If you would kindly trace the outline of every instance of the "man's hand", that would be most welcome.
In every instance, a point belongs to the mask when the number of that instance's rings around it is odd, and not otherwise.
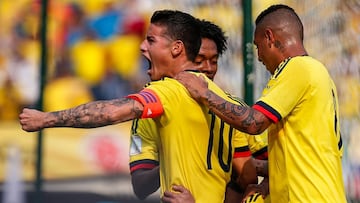
[[[172,188],[173,191],[165,191],[163,197],[160,199],[165,203],[195,203],[195,201],[192,195],[189,190],[188,191],[185,187],[178,185],[174,185]]]
[[[254,194],[250,196],[245,200],[242,201],[242,203],[263,203],[265,202],[264,199],[260,193],[254,193]]]
[[[42,112],[34,109],[30,109],[24,108],[22,112],[19,116],[20,123],[24,131],[31,132],[38,131],[44,128],[45,122],[45,120],[47,113]]]
[[[263,181],[259,184],[249,184],[244,194],[244,197],[242,201],[240,202],[245,203],[246,203],[246,201],[250,196],[256,194],[254,193],[259,193],[261,194],[263,199],[265,199],[269,194],[269,181],[268,177],[265,177]]]
[[[206,97],[207,99],[208,88],[208,84],[204,77],[205,76],[200,75],[199,77],[194,74],[184,71],[179,73],[178,73],[175,78],[177,80],[185,86],[188,90],[191,96],[198,102],[202,103],[207,102]]]

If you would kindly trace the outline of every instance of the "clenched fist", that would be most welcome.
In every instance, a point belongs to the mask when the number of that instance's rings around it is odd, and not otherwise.
[[[44,128],[45,126],[46,121],[47,113],[33,109],[24,108],[22,112],[19,116],[19,120],[23,130],[29,132],[39,131],[40,130]]]

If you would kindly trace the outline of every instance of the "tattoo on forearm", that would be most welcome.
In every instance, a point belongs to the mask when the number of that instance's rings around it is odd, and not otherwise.
[[[134,114],[136,118],[140,118],[143,112],[143,109],[139,109],[139,108],[135,106],[135,103],[132,99],[133,108],[131,110]]]
[[[248,107],[244,106],[237,105],[223,100],[223,99],[211,92],[207,93],[207,99],[209,107],[212,111],[220,113],[219,117],[232,125],[236,128],[249,133],[250,128],[252,133],[258,134],[261,133],[264,127],[264,122],[259,122],[260,119],[256,119],[256,115],[254,110]]]
[[[136,116],[141,115],[142,111],[138,108],[136,108],[134,104],[134,100],[127,98],[120,98],[122,99],[117,99],[105,101],[97,101],[81,105],[77,107],[65,110],[52,113],[56,118],[56,122],[55,120],[54,126],[62,126],[67,127],[67,126],[83,128],[90,128],[103,126],[113,124],[117,122],[113,118],[114,109],[118,109],[126,105],[132,105],[131,112]],[[121,120],[118,121],[124,121],[127,119]]]

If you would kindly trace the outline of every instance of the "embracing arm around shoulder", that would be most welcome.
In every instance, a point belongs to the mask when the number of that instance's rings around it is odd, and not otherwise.
[[[19,116],[20,122],[23,130],[31,132],[40,130],[44,128],[59,127],[90,128],[99,127],[123,122],[141,117],[143,110],[143,105],[139,102],[129,98],[122,98],[119,99],[90,102],[76,107],[64,110],[52,112],[44,112],[32,109],[25,108]]]
[[[271,123],[270,119],[263,114],[259,111],[250,107],[242,106],[235,104],[229,102],[220,97],[210,90],[208,91],[205,98],[206,102],[205,104],[218,116],[223,120],[235,128],[241,131],[249,134],[256,135],[261,133],[268,128]]]
[[[175,78],[186,87],[193,98],[197,101],[206,105],[212,111],[223,120],[229,124],[233,127],[243,132],[250,134],[260,134],[272,123],[271,120],[259,111],[250,107],[237,105],[227,101],[208,89],[208,85],[202,76],[197,76],[193,74],[186,72],[180,72]]]

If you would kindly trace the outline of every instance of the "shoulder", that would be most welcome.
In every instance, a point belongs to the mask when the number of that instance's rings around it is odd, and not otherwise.
[[[166,77],[159,80],[150,82],[145,85],[145,89],[146,88],[157,90],[168,90],[168,91],[177,89],[182,86],[177,80],[172,78]]]
[[[300,71],[304,74],[314,72],[318,70],[326,70],[326,67],[318,60],[312,57],[308,56],[299,56],[293,58],[289,61],[288,66],[292,68],[288,69],[291,71]]]

